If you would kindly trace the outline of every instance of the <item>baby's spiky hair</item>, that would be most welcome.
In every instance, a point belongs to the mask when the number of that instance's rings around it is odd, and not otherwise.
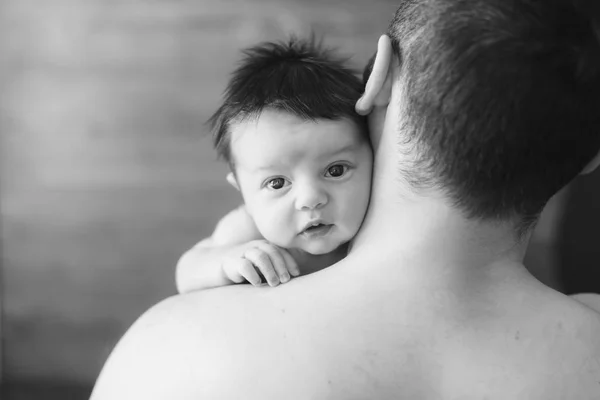
[[[356,114],[354,110],[355,104],[362,94],[364,86],[354,71],[346,66],[347,59],[339,58],[332,49],[325,48],[313,36],[309,39],[302,39],[292,36],[285,42],[264,42],[242,51],[244,55],[238,67],[233,73],[227,86],[222,104],[209,121],[213,133],[214,145],[219,155],[231,164],[230,139],[231,125],[249,118],[258,118],[264,109],[275,109],[309,120],[324,119],[328,120],[351,119],[361,126],[365,124],[364,118]]]

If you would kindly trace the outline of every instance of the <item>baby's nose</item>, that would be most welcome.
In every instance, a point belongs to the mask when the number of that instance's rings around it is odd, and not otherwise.
[[[325,190],[319,187],[313,186],[308,186],[301,189],[298,194],[296,200],[296,208],[299,210],[311,210],[320,208],[326,205],[328,201],[328,196]]]

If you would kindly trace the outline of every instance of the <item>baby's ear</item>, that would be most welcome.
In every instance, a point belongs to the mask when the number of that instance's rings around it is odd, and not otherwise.
[[[240,191],[239,185],[235,176],[232,172],[229,172],[226,177],[227,182],[233,186],[236,190]]]
[[[374,107],[384,107],[388,105],[391,97],[392,81],[392,46],[390,38],[386,35],[382,35],[378,42],[378,48],[371,66],[366,67],[372,71],[365,71],[365,77],[368,76],[364,94],[357,102],[355,108],[356,112],[360,115],[368,115]]]

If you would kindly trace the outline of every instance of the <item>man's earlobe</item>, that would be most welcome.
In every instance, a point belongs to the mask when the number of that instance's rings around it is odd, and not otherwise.
[[[585,175],[583,174],[588,174],[594,171],[599,165],[600,167],[600,151],[586,166],[582,171],[580,174]]]
[[[382,35],[378,42],[378,48],[370,75],[366,85],[364,94],[357,102],[355,108],[356,112],[360,115],[368,115],[374,107],[388,106],[390,100],[392,84],[392,48],[391,39],[386,35]]]
[[[235,176],[232,172],[229,172],[226,177],[227,182],[232,185],[235,189],[239,191],[240,190],[239,185]]]

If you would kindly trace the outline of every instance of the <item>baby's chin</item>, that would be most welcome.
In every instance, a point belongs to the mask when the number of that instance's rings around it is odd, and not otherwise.
[[[316,256],[323,255],[330,253],[338,249],[342,245],[347,244],[345,243],[284,243],[271,240],[265,238],[270,242],[275,245],[282,248],[293,251],[298,251],[312,255]]]
[[[310,240],[303,239],[299,240],[298,237],[290,238],[291,240],[281,241],[281,237],[274,237],[271,239],[264,234],[265,239],[279,247],[286,249],[299,251],[316,256],[324,255],[335,251],[341,248],[341,247],[346,248],[355,235],[350,235],[346,234],[340,235],[340,231],[334,233],[334,236]]]
[[[328,254],[336,251],[342,249],[346,249],[349,242],[349,240],[345,241],[337,242],[336,243],[318,244],[316,243],[302,246],[301,250],[302,250],[309,254],[316,256]]]

